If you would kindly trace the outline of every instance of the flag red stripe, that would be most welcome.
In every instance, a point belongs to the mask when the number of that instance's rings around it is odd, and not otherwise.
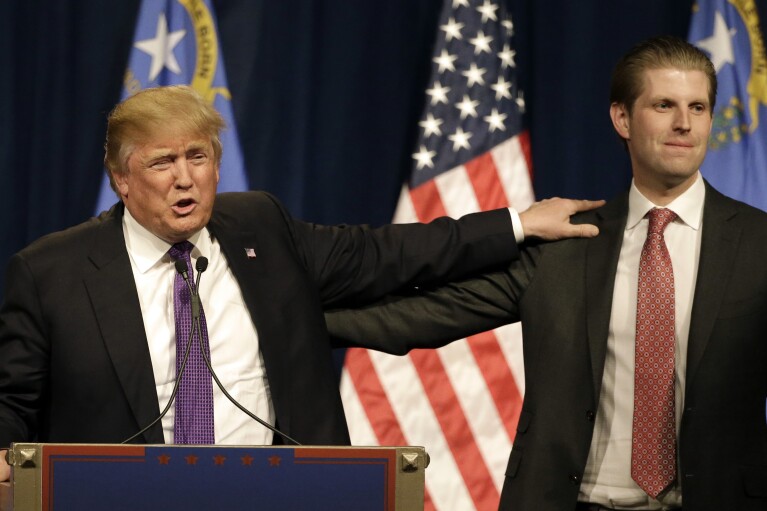
[[[468,338],[469,346],[482,373],[497,410],[511,441],[513,442],[522,405],[522,397],[511,369],[505,358],[497,338],[493,332],[484,332]]]
[[[434,350],[414,350],[409,355],[416,368],[432,408],[443,432],[447,443],[477,510],[488,510],[497,508],[499,495],[474,438],[470,433],[470,428],[441,360]]]
[[[464,165],[466,171],[474,190],[480,209],[480,210],[485,211],[498,208],[509,207],[509,201],[505,194],[503,185],[498,175],[497,168],[490,152],[487,152],[474,159]]]
[[[522,401],[520,393],[510,368],[506,362],[497,339],[492,332],[485,332],[471,337],[469,344],[477,364],[482,373],[497,410],[511,440],[515,438],[515,433]],[[498,170],[489,151],[469,162],[465,166],[479,204],[482,210],[508,207],[509,203],[498,175]]]
[[[518,135],[519,142],[523,153],[529,174],[532,183],[533,177],[533,169],[531,149],[531,143],[530,138],[529,131],[525,130]]]
[[[408,445],[398,421],[389,401],[367,350],[359,348],[349,348],[346,353],[346,362],[345,366],[355,388],[358,392],[358,396],[380,445],[401,446]],[[436,509],[426,488],[425,493],[424,511],[432,511]]]
[[[442,202],[438,189],[434,180],[430,180],[417,187],[410,190],[410,195],[417,217],[420,222],[428,222],[436,218],[447,215],[446,210]]]

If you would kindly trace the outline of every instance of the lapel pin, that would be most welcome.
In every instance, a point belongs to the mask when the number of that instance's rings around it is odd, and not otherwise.
[[[246,254],[249,259],[255,259],[256,257],[256,253],[254,249],[252,248],[245,248],[245,250]]]

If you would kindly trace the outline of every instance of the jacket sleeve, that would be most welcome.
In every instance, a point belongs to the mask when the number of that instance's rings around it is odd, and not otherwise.
[[[354,309],[338,309],[326,312],[325,317],[330,335],[340,347],[363,347],[400,355],[417,348],[437,348],[457,339],[499,327],[519,320],[519,304],[526,289],[534,274],[536,248],[522,250],[520,259],[514,262],[504,270],[486,273],[479,276],[438,287],[417,289],[406,295],[389,296],[374,304]]]
[[[500,269],[519,256],[508,210],[504,209],[467,215],[457,220],[444,217],[427,224],[396,224],[375,228],[364,226],[322,226],[293,219],[280,207],[290,230],[296,252],[317,288],[324,307],[356,306],[376,300],[389,293],[422,285],[433,285],[461,278],[487,270]]]
[[[36,428],[39,421],[38,412],[47,383],[49,351],[36,293],[36,284],[22,256],[16,255],[11,260],[8,267],[5,301],[0,312],[0,358],[3,362],[0,366],[0,381],[4,390],[0,394],[0,449],[8,447],[10,442],[34,438],[37,433]]]

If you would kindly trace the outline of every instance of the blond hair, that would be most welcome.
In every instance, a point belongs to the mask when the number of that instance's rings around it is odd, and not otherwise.
[[[220,133],[225,127],[225,123],[221,115],[191,87],[184,85],[177,85],[145,89],[119,103],[108,116],[108,120],[104,163],[107,169],[112,189],[117,191],[112,174],[126,174],[128,170],[128,160],[136,147],[145,143],[154,135],[171,127],[190,133],[199,134],[209,139],[212,145],[215,161],[220,164],[222,153]]]

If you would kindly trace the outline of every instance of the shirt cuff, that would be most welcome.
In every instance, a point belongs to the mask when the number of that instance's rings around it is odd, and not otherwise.
[[[521,244],[525,239],[524,232],[519,214],[514,208],[508,208],[510,215],[514,234],[517,244]]]

